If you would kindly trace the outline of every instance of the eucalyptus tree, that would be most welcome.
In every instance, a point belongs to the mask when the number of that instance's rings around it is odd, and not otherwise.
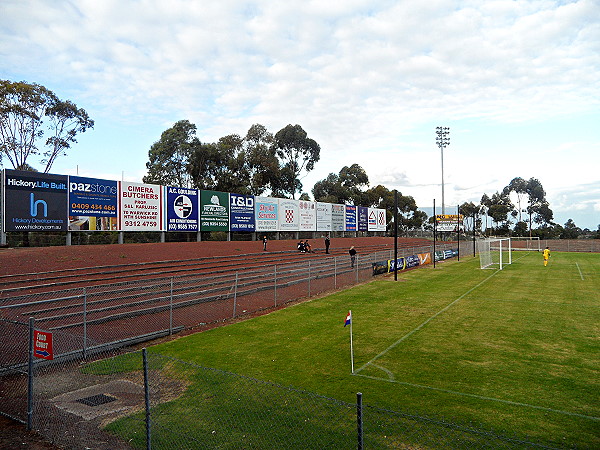
[[[363,203],[364,194],[364,190],[369,184],[369,178],[365,171],[360,165],[355,163],[350,166],[345,166],[340,170],[339,174],[330,173],[326,178],[315,183],[312,191],[315,199],[319,201],[334,203],[346,203],[359,205]]]
[[[276,133],[274,139],[274,145],[276,154],[279,159],[282,172],[282,186],[278,187],[282,193],[291,195],[294,199],[296,193],[302,191],[302,185],[300,181],[302,173],[307,173],[313,170],[315,163],[319,161],[320,157],[320,145],[314,140],[309,138],[305,130],[299,125],[293,125],[289,124]]]
[[[21,169],[32,166],[30,157],[35,156],[40,157],[39,161],[44,167],[44,173],[49,172],[56,159],[61,156],[65,156],[68,149],[76,142],[77,135],[86,131],[94,126],[94,122],[85,110],[79,107],[69,100],[60,100],[55,93],[40,84],[5,80],[0,80],[0,163],[5,157],[14,169]]]
[[[180,120],[171,127],[163,132],[160,139],[152,145],[148,153],[148,162],[146,163],[147,175],[143,177],[143,182],[157,184],[189,188],[192,182],[189,170],[190,157],[195,150],[201,146],[200,140],[196,136],[197,127],[187,120]]]

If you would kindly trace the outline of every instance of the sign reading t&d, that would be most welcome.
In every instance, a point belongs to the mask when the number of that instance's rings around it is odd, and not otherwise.
[[[34,356],[42,359],[53,360],[52,332],[45,332],[37,330],[34,330]]]

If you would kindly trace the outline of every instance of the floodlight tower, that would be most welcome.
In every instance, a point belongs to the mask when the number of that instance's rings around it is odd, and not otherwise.
[[[437,146],[441,149],[441,164],[442,186],[442,207],[441,205],[442,215],[446,214],[445,213],[444,190],[444,160],[443,156],[444,148],[450,145],[450,136],[449,138],[450,131],[450,127],[445,127],[438,126],[436,129],[436,135],[437,133],[436,142]]]

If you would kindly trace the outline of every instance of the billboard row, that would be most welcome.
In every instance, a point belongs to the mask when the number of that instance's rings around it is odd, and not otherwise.
[[[244,195],[231,193],[138,183],[10,170],[2,171],[3,200],[3,230],[7,232],[24,231],[223,231],[265,232],[284,231],[386,231],[385,210],[358,206]]]

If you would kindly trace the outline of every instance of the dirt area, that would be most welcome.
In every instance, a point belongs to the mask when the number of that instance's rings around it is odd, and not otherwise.
[[[232,241],[228,242],[204,241],[202,242],[179,242],[140,244],[124,244],[25,248],[0,248],[0,275],[35,273],[63,269],[73,269],[87,267],[98,267],[121,264],[179,260],[242,254],[263,253],[262,241]],[[331,238],[331,253],[347,253],[349,246],[354,246],[360,251],[376,245],[387,245],[393,249],[393,237],[363,237],[359,238]],[[297,240],[270,240],[267,245],[267,252],[296,251]],[[324,239],[315,239],[310,241],[314,250],[318,253],[324,253]]]
[[[0,449],[19,449],[19,448],[31,450],[52,449],[60,449],[60,447],[55,446],[46,442],[42,437],[36,433],[27,431],[25,425],[19,423],[15,421],[0,415]]]

